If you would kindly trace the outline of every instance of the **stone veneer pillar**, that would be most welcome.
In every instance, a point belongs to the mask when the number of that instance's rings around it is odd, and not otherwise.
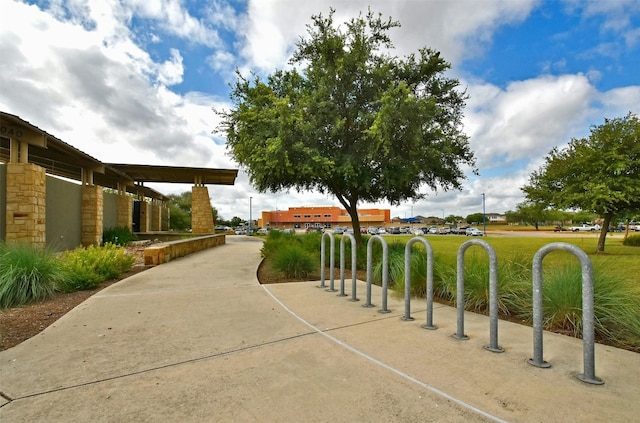
[[[103,230],[103,212],[104,202],[103,187],[95,185],[83,185],[81,194],[82,198],[81,219],[81,239],[82,245],[86,247],[92,245],[100,246],[102,242]]]
[[[132,225],[133,203],[132,198],[125,193],[119,193],[117,197],[117,221],[119,227],[128,227],[131,231]]]
[[[192,233],[202,234],[207,233],[214,233],[213,215],[207,186],[196,185],[192,187],[192,213],[191,217],[192,221]]]
[[[46,230],[45,218],[46,214],[46,170],[38,165],[27,163],[7,163],[6,212],[6,243],[17,243],[22,242],[44,247]]]
[[[168,231],[170,226],[170,221],[169,208],[165,205],[164,204],[161,208],[162,212],[161,213],[161,230],[164,231]]]
[[[142,198],[140,204],[140,225],[139,232],[149,232],[150,228],[149,222],[150,208],[150,204]]]
[[[156,202],[155,202],[151,204],[151,219],[150,230],[153,231],[160,231],[161,229],[161,205]]]

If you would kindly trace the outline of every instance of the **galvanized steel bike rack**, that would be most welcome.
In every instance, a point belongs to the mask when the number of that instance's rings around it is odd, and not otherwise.
[[[414,243],[420,242],[426,247],[427,263],[426,288],[426,300],[427,304],[426,315],[426,323],[422,327],[426,329],[438,329],[433,324],[433,268],[434,254],[431,244],[424,238],[417,236],[409,240],[405,247],[405,290],[404,294],[405,310],[402,320],[409,321],[415,320],[410,315],[411,278],[410,274],[411,270],[411,249]]]
[[[382,267],[382,308],[378,311],[381,313],[388,313],[391,311],[387,309],[387,298],[388,276],[388,245],[385,239],[379,235],[373,235],[369,240],[367,246],[367,284],[366,303],[361,306],[366,307],[375,307],[371,302],[372,267],[372,246],[374,241],[378,240],[381,242],[383,250],[382,252],[383,256]]]
[[[533,260],[533,358],[528,360],[528,364],[542,368],[548,368],[552,365],[543,360],[543,321],[542,298],[542,261],[546,255],[552,251],[568,251],[579,259],[582,267],[582,281],[583,349],[584,371],[576,377],[583,382],[599,385],[605,383],[595,375],[594,352],[595,347],[593,269],[592,264],[586,253],[574,245],[562,242],[555,242],[544,246],[537,251]],[[456,300],[457,316],[457,332],[451,336],[461,340],[469,339],[464,333],[464,255],[467,249],[473,245],[481,246],[488,253],[490,261],[489,287],[490,291],[489,307],[490,311],[490,344],[484,348],[493,352],[505,352],[498,344],[498,274],[497,257],[495,251],[487,242],[473,239],[463,243],[458,250],[457,259],[457,296]],[[410,314],[410,264],[411,248],[414,243],[421,242],[425,245],[427,252],[427,313],[426,322],[422,327],[428,329],[438,329],[433,323],[433,251],[429,241],[420,237],[414,237],[405,245],[405,309],[402,319],[409,321],[414,320]],[[387,308],[388,271],[388,244],[381,235],[373,235],[369,240],[367,246],[367,285],[366,302],[362,307],[375,307],[371,302],[372,268],[372,245],[378,239],[382,245],[382,306],[379,313],[391,313]],[[341,296],[345,296],[344,291],[345,257],[345,239],[349,237],[352,247],[352,301],[359,301],[356,297],[356,258],[355,237],[349,233],[341,239],[340,261],[341,269]],[[332,273],[330,287],[327,291],[334,291],[334,266],[335,246],[333,233],[326,233],[322,235],[321,258],[321,288],[325,288],[325,235],[329,236],[331,243],[331,258],[330,265]]]
[[[345,243],[346,239],[350,240],[352,255],[351,263],[352,281],[352,297],[350,301],[354,302],[359,301],[356,296],[357,258],[356,240],[353,234],[345,233],[342,237],[340,243],[340,266],[341,288],[339,296],[346,296],[345,291]]]
[[[323,232],[321,239],[321,277],[320,275],[321,283],[319,288],[326,288],[325,281],[325,236],[328,236],[330,240],[330,269],[331,273],[330,278],[330,287],[327,291],[335,292],[334,286],[335,250],[335,241],[334,234],[330,232]]]
[[[528,360],[529,364],[542,368],[548,368],[552,366],[543,359],[543,338],[542,261],[545,256],[552,251],[566,251],[571,253],[580,260],[582,272],[582,286],[583,350],[584,372],[577,375],[578,380],[592,384],[603,384],[603,380],[595,376],[594,341],[594,304],[593,271],[592,263],[586,253],[574,245],[562,242],[555,242],[544,246],[537,251],[533,260],[533,327],[534,331],[533,348],[533,358]]]
[[[464,256],[465,252],[470,246],[475,245],[482,247],[487,251],[490,261],[489,265],[490,269],[490,276],[489,280],[490,290],[489,306],[490,312],[490,344],[484,348],[492,352],[504,352],[504,349],[498,345],[498,275],[497,256],[494,249],[486,242],[481,240],[469,240],[461,245],[458,251],[457,258],[457,291],[456,295],[457,305],[457,332],[452,336],[457,339],[464,340],[469,339],[464,333]]]

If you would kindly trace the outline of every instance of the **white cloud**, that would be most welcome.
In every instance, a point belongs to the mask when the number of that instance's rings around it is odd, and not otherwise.
[[[166,86],[182,83],[184,70],[183,65],[183,59],[179,51],[175,49],[171,49],[171,58],[158,66],[158,81],[162,84]]]
[[[390,34],[400,56],[415,52],[424,45],[442,52],[442,56],[455,66],[470,56],[480,55],[491,45],[495,32],[525,20],[539,1],[393,1],[373,0],[368,3],[347,0],[303,2],[275,0],[248,0],[246,15],[236,11],[225,0],[208,1],[201,17],[194,17],[180,0],[107,0],[95,2],[52,0],[45,13],[36,6],[10,0],[0,0],[0,57],[4,58],[0,81],[0,110],[18,115],[85,152],[105,162],[237,168],[220,137],[212,134],[220,119],[211,109],[228,107],[228,101],[210,94],[194,92],[181,94],[176,87],[187,79],[188,50],[168,49],[170,56],[159,59],[146,50],[146,44],[178,37],[207,51],[201,60],[231,82],[234,67],[268,73],[287,66],[287,60],[313,14],[327,14],[331,5],[336,8],[335,22],[342,23],[370,5],[373,11],[400,21],[403,26]],[[640,86],[622,87],[599,93],[595,86],[603,74],[595,69],[586,74],[543,75],[501,87],[470,78],[467,83],[469,98],[464,125],[478,160],[480,176],[471,175],[461,191],[431,193],[427,199],[413,204],[415,214],[468,214],[480,211],[482,193],[486,194],[486,211],[499,212],[514,208],[522,198],[520,188],[552,147],[587,134],[591,123],[601,124],[602,118],[623,116],[630,111],[640,115]],[[307,205],[339,205],[334,198],[314,192],[257,193],[250,185],[246,173],[241,170],[235,186],[210,186],[212,202],[224,217],[248,217],[248,197],[253,197],[254,216],[261,210]],[[588,2],[587,7],[576,9],[588,18],[600,14],[623,26],[619,35],[630,46],[637,42],[639,32],[626,23],[616,2]],[[189,190],[190,185],[160,184],[160,192],[179,193]],[[223,45],[218,31],[234,32],[236,45]],[[392,215],[409,216],[411,204],[392,208]],[[548,69],[556,71],[565,65],[562,60],[548,61]],[[360,205],[389,207],[383,203]],[[615,28],[604,25],[605,32]]]
[[[491,41],[494,32],[503,25],[523,21],[536,4],[536,0],[518,1],[485,0],[479,5],[472,1],[453,1],[441,0],[420,2],[416,1],[405,2],[381,0],[373,0],[367,3],[344,0],[338,1],[321,0],[310,2],[297,2],[294,8],[291,2],[276,0],[250,0],[248,6],[248,12],[244,25],[246,40],[243,55],[249,62],[247,66],[271,73],[276,68],[283,68],[292,51],[292,47],[299,37],[307,35],[306,25],[311,23],[311,16],[319,14],[327,15],[332,6],[336,11],[334,19],[336,24],[341,24],[360,13],[366,14],[368,5],[374,13],[381,13],[384,19],[389,17],[401,23],[402,27],[389,33],[399,55],[414,53],[421,47],[429,47],[441,52],[446,60],[454,64],[460,62],[463,57],[480,53]]]
[[[511,82],[504,91],[490,85],[469,86],[470,99],[466,113],[465,126],[471,139],[472,148],[477,153],[479,170],[510,166],[516,161],[545,154],[554,146],[567,141],[584,122],[586,117],[590,114],[596,91],[590,84],[587,78],[581,75],[565,75],[560,77],[544,76],[524,81]]]

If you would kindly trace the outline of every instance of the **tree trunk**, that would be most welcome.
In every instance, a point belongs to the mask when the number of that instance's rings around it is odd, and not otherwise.
[[[611,221],[613,217],[613,213],[609,212],[604,215],[604,219],[598,241],[596,251],[596,253],[605,253],[605,244],[609,226]]]
[[[350,209],[347,209],[347,210],[351,217],[355,240],[356,240],[356,245],[361,245],[362,243],[362,234],[361,234],[359,218],[358,216],[357,209],[354,207],[353,213]]]
[[[349,214],[351,218],[352,226],[354,232],[354,236],[356,241],[356,245],[362,245],[362,235],[360,230],[360,226],[359,217],[357,211],[357,201],[347,201],[347,199],[340,195],[336,195],[336,197],[339,201],[345,208],[345,209]]]

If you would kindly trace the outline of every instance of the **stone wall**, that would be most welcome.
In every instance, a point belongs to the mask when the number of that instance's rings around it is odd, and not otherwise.
[[[201,236],[153,245],[144,249],[144,265],[157,265],[169,262],[174,259],[206,249],[225,244],[226,242],[226,235],[210,235],[206,236]]]

